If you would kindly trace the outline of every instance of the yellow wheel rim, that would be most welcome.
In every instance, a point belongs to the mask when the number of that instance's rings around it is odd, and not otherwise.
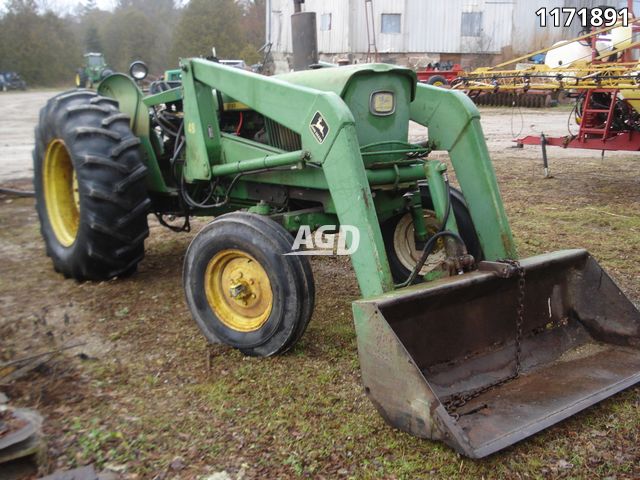
[[[204,283],[207,300],[212,310],[224,325],[239,332],[252,332],[261,328],[270,316],[273,304],[273,296],[269,278],[265,270],[255,258],[239,250],[230,249],[219,252],[210,260],[205,273]]]
[[[437,81],[433,83],[433,86],[441,87],[445,85],[444,84],[442,81]]]
[[[80,217],[80,202],[77,177],[68,151],[65,144],[62,140],[56,139],[49,143],[45,153],[43,165],[43,186],[44,196],[48,218],[54,233],[59,243],[65,247],[72,246],[77,236]]]

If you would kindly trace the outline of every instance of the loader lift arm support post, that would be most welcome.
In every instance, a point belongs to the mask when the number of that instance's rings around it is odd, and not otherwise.
[[[418,83],[415,100],[411,105],[411,119],[429,129],[429,139],[436,150],[444,150],[448,152],[461,188],[466,200],[485,255],[486,260],[518,259],[516,247],[500,195],[495,174],[484,137],[480,122],[480,113],[470,99],[462,93]]]
[[[393,290],[393,282],[374,204],[356,133],[353,115],[340,97],[335,93],[319,91],[285,82],[272,77],[257,76],[237,69],[198,59],[182,60],[184,95],[185,129],[187,137],[186,175],[189,180],[210,178],[212,165],[223,163],[220,151],[220,135],[216,112],[215,97],[208,95],[213,100],[205,102],[202,93],[214,88],[266,116],[301,135],[302,149],[312,161],[321,165],[341,224],[355,226],[360,233],[359,247],[351,257],[362,295],[369,297]],[[328,126],[326,137],[321,142],[312,135],[311,124],[316,113],[320,113]]]

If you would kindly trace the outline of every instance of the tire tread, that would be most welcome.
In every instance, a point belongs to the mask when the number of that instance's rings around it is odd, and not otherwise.
[[[149,234],[147,217],[151,204],[146,187],[147,168],[143,162],[139,148],[140,141],[129,128],[129,116],[118,111],[118,102],[86,89],[77,89],[54,96],[41,110],[38,125],[35,131],[34,167],[35,173],[36,207],[40,220],[40,229],[45,241],[47,255],[52,258],[56,271],[78,280],[103,280],[132,273],[144,256],[144,242]],[[70,153],[80,184],[81,218],[77,241],[67,249],[59,244],[49,224],[42,185],[42,163],[47,144],[55,138],[62,138]]]

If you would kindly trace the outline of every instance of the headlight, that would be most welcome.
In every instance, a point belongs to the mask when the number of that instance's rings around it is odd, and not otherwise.
[[[385,91],[378,91],[380,92],[375,92],[371,95],[370,106],[370,110],[372,114],[380,116],[392,115],[395,111],[395,96],[393,92]]]
[[[129,72],[131,77],[139,81],[145,79],[148,74],[148,67],[144,62],[140,61],[135,61],[130,65]]]

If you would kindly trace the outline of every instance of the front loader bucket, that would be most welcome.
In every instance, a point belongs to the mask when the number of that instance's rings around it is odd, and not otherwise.
[[[521,260],[525,272],[524,316],[521,343],[522,374],[484,392],[454,410],[444,408],[449,400],[509,378],[515,370],[515,346],[518,299],[518,277],[502,278],[494,273],[478,271],[396,291],[377,298],[358,301],[353,304],[362,374],[366,392],[383,417],[393,426],[421,437],[444,441],[466,456],[480,458],[502,449],[568,417],[640,381],[640,313],[590,255],[585,250],[569,250]]]

